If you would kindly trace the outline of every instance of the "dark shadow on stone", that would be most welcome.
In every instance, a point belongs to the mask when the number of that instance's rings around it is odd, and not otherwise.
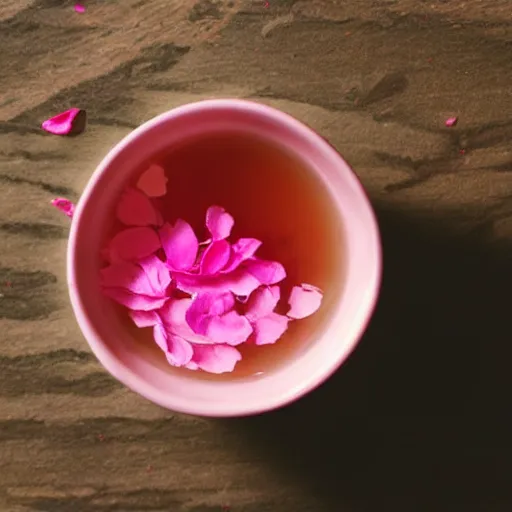
[[[510,391],[512,387],[512,342],[511,337],[512,243],[492,240],[492,230],[483,226],[463,235],[450,228],[450,213],[440,214],[437,219],[414,218],[407,213],[380,209],[378,215],[382,233],[384,254],[384,272],[381,296],[373,319],[359,346],[342,368],[322,387],[295,404],[277,412],[227,423],[228,427],[242,437],[249,448],[268,460],[269,465],[300,484],[319,500],[318,512],[362,511],[387,510],[408,512],[503,511],[512,509],[512,459]]]

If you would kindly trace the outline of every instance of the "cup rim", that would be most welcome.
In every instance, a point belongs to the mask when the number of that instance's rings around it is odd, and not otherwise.
[[[367,327],[378,300],[382,277],[382,252],[381,239],[376,216],[367,193],[357,175],[328,141],[310,127],[288,114],[270,106],[250,100],[225,98],[197,101],[179,106],[156,116],[142,124],[127,135],[112,148],[101,161],[89,179],[77,204],[71,225],[66,258],[68,289],[72,308],[84,337],[98,360],[109,373],[127,387],[156,404],[176,412],[206,417],[238,417],[254,415],[280,408],[293,402],[317,388],[335,373],[354,350]],[[77,280],[75,261],[77,237],[81,229],[81,221],[82,211],[100,178],[120,153],[140,136],[149,130],[176,117],[189,114],[207,108],[231,108],[247,110],[269,117],[286,128],[294,130],[315,143],[323,153],[335,158],[348,172],[347,177],[362,195],[369,217],[372,241],[375,258],[371,281],[367,283],[368,291],[362,307],[363,311],[361,319],[353,330],[351,338],[338,353],[310,378],[305,378],[299,385],[293,384],[288,392],[269,397],[263,404],[254,406],[250,400],[235,409],[227,407],[223,409],[216,406],[207,410],[193,403],[181,404],[173,398],[173,394],[156,389],[143,378],[113,355],[96,331],[84,306],[79,292],[74,284]]]

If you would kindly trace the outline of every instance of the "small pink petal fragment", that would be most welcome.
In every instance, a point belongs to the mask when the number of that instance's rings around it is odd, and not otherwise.
[[[117,207],[116,212],[117,218],[124,224],[128,226],[147,226],[152,225],[156,226],[162,223],[161,217],[155,209],[147,196],[140,191],[134,188],[128,188],[122,195]]]
[[[237,362],[241,360],[242,357],[238,350],[232,346],[220,344],[214,345],[194,345],[194,354],[191,361],[193,363],[199,368],[205,371],[212,373],[219,374],[233,371]]]
[[[189,270],[194,264],[196,259],[199,246],[196,236],[190,224],[180,219],[179,218],[173,226],[167,223],[159,231],[161,242],[167,258],[167,264],[174,270]]]
[[[213,240],[221,240],[229,237],[234,223],[234,218],[221,207],[217,206],[212,206],[207,210],[206,217],[206,226],[210,233]]]
[[[116,234],[109,244],[110,259],[120,258],[126,260],[137,260],[148,256],[156,252],[161,246],[160,239],[153,229],[146,227],[134,227],[122,231]]]
[[[276,306],[280,298],[280,287],[276,285],[271,287],[261,286],[251,294],[247,302],[246,315],[250,322],[254,322],[270,314]]]
[[[74,7],[75,12],[80,13],[85,13],[86,9],[84,5],[80,4],[76,4]]]
[[[70,201],[64,198],[56,198],[51,201],[51,204],[57,208],[70,218],[72,218],[74,213],[75,207],[75,205]]]
[[[149,197],[159,197],[164,196],[167,192],[167,183],[168,179],[165,175],[164,169],[159,165],[153,164],[140,176],[136,186]]]
[[[446,118],[445,125],[447,127],[452,127],[456,125],[458,121],[458,118],[456,117],[451,117],[447,119]]]
[[[166,356],[169,363],[174,366],[179,367],[187,365],[192,359],[194,352],[192,345],[184,339],[178,336],[168,334],[167,341],[167,351]]]
[[[75,135],[82,132],[85,128],[85,123],[86,115],[85,111],[77,108],[73,108],[48,119],[42,123],[42,129],[50,133],[57,135]]]
[[[259,319],[253,324],[254,332],[254,341],[256,345],[274,344],[284,333],[288,327],[289,320],[286,316],[271,312],[269,315]]]
[[[254,258],[249,260],[244,263],[244,268],[262,284],[270,285],[275,284],[283,280],[286,276],[286,272],[284,268],[280,263],[276,262],[258,259]]]
[[[310,316],[318,310],[321,304],[323,297],[321,290],[311,285],[303,284],[302,285],[293,287],[288,302],[290,306],[290,309],[286,316],[295,319],[301,319]]]
[[[225,267],[230,257],[231,251],[230,244],[225,240],[219,240],[211,243],[206,249],[203,254],[200,265],[200,273],[204,275],[212,275],[217,273]]]

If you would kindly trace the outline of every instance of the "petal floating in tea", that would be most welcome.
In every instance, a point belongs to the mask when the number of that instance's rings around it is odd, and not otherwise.
[[[254,322],[272,313],[280,298],[280,287],[276,285],[271,287],[265,286],[261,286],[250,295],[247,303],[245,316],[252,322]]]
[[[188,273],[178,272],[173,273],[177,288],[182,291],[189,294],[204,293],[214,293],[216,294],[230,291],[237,296],[248,296],[261,285],[260,281],[246,270],[239,268],[227,274],[219,274],[211,276],[205,275],[196,275]]]
[[[174,270],[188,270],[194,265],[197,255],[199,244],[196,236],[190,224],[178,218],[174,226],[168,223],[163,225],[159,232],[162,245],[166,255],[168,265]]]
[[[283,266],[277,262],[254,258],[248,260],[243,264],[243,268],[247,270],[251,274],[262,284],[268,285],[275,284],[283,280],[286,276],[286,272]]]
[[[70,218],[72,218],[74,213],[75,207],[75,205],[70,201],[64,198],[56,198],[51,201],[51,204],[57,208]]]
[[[220,374],[234,371],[236,363],[242,359],[240,352],[234,347],[224,344],[217,344],[215,345],[194,345],[193,349],[194,353],[191,362],[199,368],[210,373]],[[188,366],[194,368],[190,364]]]
[[[137,327],[142,328],[148,327],[152,327],[159,323],[160,319],[157,313],[154,311],[130,310],[129,315]]]
[[[262,243],[261,241],[253,238],[241,238],[232,244],[230,257],[228,262],[222,272],[229,272],[235,269],[244,261],[254,256],[255,252],[258,250]]]
[[[132,310],[150,311],[158,309],[162,307],[168,299],[166,297],[162,298],[157,298],[131,292],[131,291],[121,288],[104,287],[103,290],[103,294],[122,305]]]
[[[169,332],[163,324],[156,324],[153,333],[157,344],[166,354],[167,359],[170,364],[178,367],[183,366],[189,363],[192,357],[194,352],[191,344],[179,336]]]
[[[114,236],[109,245],[110,259],[120,258],[126,260],[138,260],[148,256],[156,252],[161,246],[160,239],[154,230],[148,227],[133,227],[121,231]]]
[[[159,197],[164,196],[167,192],[167,183],[168,179],[165,175],[164,169],[159,165],[153,164],[141,175],[137,183],[137,187],[149,197]]]
[[[323,294],[320,289],[308,284],[301,284],[303,285],[293,287],[288,302],[290,306],[290,309],[286,316],[295,319],[301,319],[310,316],[319,309],[323,298]]]
[[[282,315],[273,312],[260,319],[253,323],[254,335],[254,341],[256,345],[274,344],[284,333],[287,330],[290,319],[283,315]]]
[[[42,124],[42,129],[50,133],[57,135],[77,135],[84,131],[86,123],[86,111],[76,108],[72,108],[46,120]]]
[[[138,263],[144,271],[154,292],[158,294],[165,294],[166,291],[171,282],[171,277],[168,267],[155,255],[153,254],[145,258],[141,259]]]
[[[229,260],[231,253],[231,245],[225,240],[219,240],[211,243],[205,250],[202,256],[200,266],[200,274],[210,275],[218,273],[225,267]]]
[[[230,236],[231,231],[234,224],[234,220],[232,216],[224,210],[224,208],[217,206],[212,206],[207,210],[206,217],[206,226],[210,233],[214,241],[224,239]]]
[[[124,224],[128,226],[141,226],[158,225],[162,224],[161,215],[156,211],[148,197],[140,191],[134,188],[128,188],[121,196],[120,200],[117,206],[116,213],[118,219]]]

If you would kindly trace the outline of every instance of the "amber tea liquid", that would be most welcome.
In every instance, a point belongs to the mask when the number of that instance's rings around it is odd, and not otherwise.
[[[212,205],[222,206],[235,218],[235,224],[230,240],[234,241],[240,237],[253,237],[263,241],[257,256],[281,262],[287,271],[287,279],[281,283],[282,313],[287,311],[286,299],[292,286],[304,282],[320,287],[324,292],[323,306],[314,315],[306,319],[291,322],[288,330],[275,345],[259,346],[244,344],[237,347],[243,355],[232,374],[212,375],[202,372],[193,372],[197,377],[209,379],[232,379],[265,373],[284,363],[310,343],[314,343],[315,333],[319,331],[331,314],[333,305],[342,290],[344,268],[342,227],[338,223],[330,196],[321,181],[293,155],[273,144],[251,136],[229,133],[195,139],[171,150],[155,163],[162,165],[168,177],[167,194],[164,199],[164,218],[172,222],[180,217],[191,224],[201,241],[209,237],[204,225],[206,209]],[[137,334],[143,343],[153,343],[151,331]],[[169,367],[169,371],[193,373],[189,370]]]

